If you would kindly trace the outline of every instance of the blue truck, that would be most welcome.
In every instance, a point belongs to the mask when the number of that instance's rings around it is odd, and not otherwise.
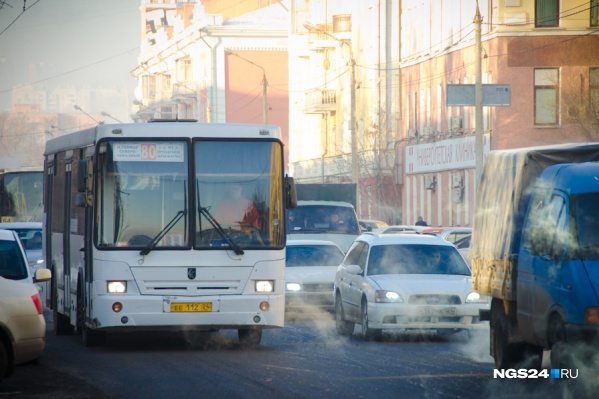
[[[519,368],[541,368],[543,351],[549,349],[552,368],[570,368],[583,358],[587,359],[595,352],[599,328],[599,144],[568,144],[493,151],[487,156],[477,191],[470,255],[474,290],[491,298],[491,308],[480,313],[481,320],[490,320],[490,352],[498,369]]]

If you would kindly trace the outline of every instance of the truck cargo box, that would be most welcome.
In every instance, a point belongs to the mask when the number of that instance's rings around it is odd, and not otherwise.
[[[562,163],[576,163],[594,161],[599,161],[599,143],[582,144],[573,143],[548,146],[531,147],[490,152],[486,158],[476,196],[472,238],[469,256],[472,265],[473,289],[482,294],[508,300],[516,300],[517,253],[519,249],[521,232],[529,200],[531,190],[542,171],[549,166]]]

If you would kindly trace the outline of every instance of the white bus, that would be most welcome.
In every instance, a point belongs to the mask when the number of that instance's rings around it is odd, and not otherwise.
[[[47,141],[45,152],[44,217],[45,258],[53,273],[52,298],[54,334],[61,335],[80,333],[86,346],[103,345],[106,333],[128,331],[160,331],[237,329],[240,344],[259,345],[263,328],[275,328],[284,326],[285,209],[297,205],[293,180],[284,176],[283,146],[279,127],[267,125],[211,124],[157,121],[152,123],[101,125]],[[234,211],[221,212],[220,205],[240,202],[248,210],[237,217]],[[235,186],[245,200],[232,201],[229,186]]]

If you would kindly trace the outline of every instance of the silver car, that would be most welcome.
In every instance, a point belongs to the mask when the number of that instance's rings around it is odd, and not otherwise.
[[[342,262],[344,254],[337,244],[331,241],[309,240],[292,240],[287,242],[285,279],[286,285],[286,315],[291,316],[296,316],[300,314],[312,314],[324,311],[333,311],[334,307],[333,285],[337,268]]]
[[[433,330],[442,335],[448,335],[463,330],[488,330],[488,323],[479,321],[479,309],[489,309],[489,299],[471,290],[471,271],[454,245],[437,236],[414,234],[364,234],[355,240],[338,269],[335,278],[335,314],[337,331],[341,335],[353,335],[355,323],[361,325],[361,334],[365,340],[381,340],[383,330]]]

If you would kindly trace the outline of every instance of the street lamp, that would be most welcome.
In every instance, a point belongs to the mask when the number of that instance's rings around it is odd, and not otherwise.
[[[114,120],[119,123],[124,123],[111,115],[105,112],[101,112],[101,114],[102,116],[110,118]]]
[[[77,105],[74,105],[74,108],[79,111],[83,113],[91,119],[98,124],[102,124],[104,122],[99,121],[91,116],[89,113],[85,112],[82,108]]]
[[[263,71],[262,89],[263,99],[263,123],[266,124],[268,123],[268,113],[267,90],[267,82],[266,78],[265,69],[261,66],[243,57],[237,53],[231,50],[226,49],[225,52],[226,54],[233,55],[259,68]]]
[[[355,112],[355,97],[356,93],[355,74],[355,63],[352,46],[348,41],[339,39],[324,30],[320,29],[311,23],[307,23],[303,26],[310,31],[317,31],[347,46],[349,50],[349,58],[348,63],[351,67],[350,76],[350,126],[351,148],[352,179],[352,183],[356,184],[357,189],[359,182],[358,155],[358,150],[355,123],[356,119]],[[358,189],[356,193],[360,193]],[[357,197],[359,202],[359,194]]]
[[[155,113],[157,113],[161,116],[162,116],[162,112],[158,110],[145,105],[141,101],[137,100],[135,100],[134,99],[133,104],[144,108],[152,112],[152,116],[148,118],[153,118]],[[137,112],[138,116],[141,112],[141,110]],[[142,116],[142,120],[145,120],[146,118]]]

